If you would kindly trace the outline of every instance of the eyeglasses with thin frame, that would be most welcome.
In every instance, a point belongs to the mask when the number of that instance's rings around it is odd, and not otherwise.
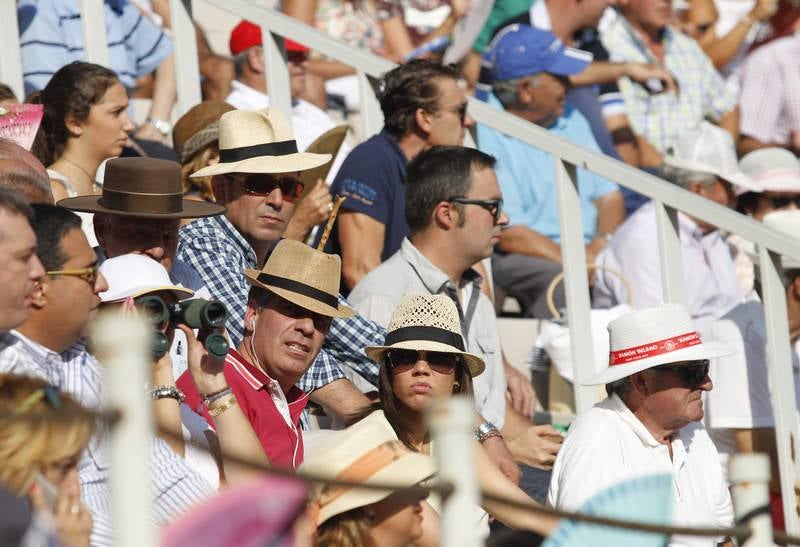
[[[86,282],[93,287],[94,287],[98,277],[98,265],[81,269],[67,270],[61,270],[47,271],[46,274],[51,277],[68,276],[78,277]]]
[[[504,202],[502,198],[488,199],[474,199],[456,196],[447,199],[448,202],[469,205],[476,205],[488,211],[493,217],[495,223],[497,223],[502,213],[503,204]]]
[[[453,372],[458,364],[461,360],[461,356],[454,353],[423,350],[397,349],[393,349],[388,352],[388,361],[395,371],[400,372],[404,372],[410,370],[421,360],[426,362],[432,371],[442,374],[449,374]]]
[[[670,371],[674,372],[680,377],[682,382],[687,386],[694,389],[703,384],[708,376],[709,370],[709,359],[688,362],[667,364],[655,367],[651,370],[662,371]]]
[[[245,192],[249,195],[267,197],[279,187],[284,199],[290,202],[294,202],[302,196],[304,185],[301,181],[296,178],[287,176],[276,178],[268,174],[230,174],[226,177],[242,184]]]

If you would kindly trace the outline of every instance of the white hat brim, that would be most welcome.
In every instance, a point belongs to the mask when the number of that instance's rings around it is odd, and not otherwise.
[[[676,362],[718,358],[733,354],[736,350],[723,343],[712,341],[643,359],[630,363],[611,366],[590,380],[580,383],[587,386],[604,385],[657,366]]]
[[[302,152],[278,156],[261,156],[230,163],[220,163],[206,167],[190,175],[193,178],[234,173],[288,173],[308,170],[328,163],[333,157],[329,154],[318,154]]]
[[[664,164],[688,170],[708,173],[716,176],[746,191],[760,193],[764,190],[752,178],[740,170],[724,172],[714,166],[699,162],[686,160],[670,155],[665,155],[663,159]]]
[[[193,290],[177,286],[162,286],[154,287],[150,286],[148,287],[135,287],[120,291],[113,292],[107,291],[100,294],[101,302],[108,303],[120,301],[129,298],[137,298],[149,294],[164,291],[172,292],[179,301],[195,295]]]

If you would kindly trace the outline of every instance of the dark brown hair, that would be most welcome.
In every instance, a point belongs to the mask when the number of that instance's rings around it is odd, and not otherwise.
[[[76,61],[64,66],[55,73],[42,91],[30,101],[44,105],[44,115],[32,149],[35,156],[46,166],[51,165],[62,153],[70,135],[64,120],[70,117],[77,121],[84,121],[88,118],[91,107],[100,102],[108,89],[120,80],[114,71],[96,64]]]

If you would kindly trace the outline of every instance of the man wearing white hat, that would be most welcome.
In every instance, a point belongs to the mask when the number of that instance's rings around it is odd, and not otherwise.
[[[779,210],[800,208],[800,163],[792,152],[782,148],[770,147],[756,150],[745,155],[740,159],[739,166],[743,172],[751,177],[761,191],[750,191],[739,194],[737,201],[737,210],[758,220],[762,220],[765,215],[773,211]]]
[[[605,385],[611,396],[579,417],[572,425],[555,463],[548,498],[548,504],[562,509],[577,510],[586,500],[609,486],[640,476],[667,473],[673,477],[674,491],[673,524],[730,527],[733,519],[731,500],[714,445],[700,422],[704,415],[702,394],[714,387],[708,375],[709,360],[729,353],[726,347],[713,343],[703,343],[684,308],[673,303],[629,313],[611,322],[608,327],[610,342],[609,367],[587,384]],[[721,542],[723,538],[673,537],[671,545],[711,546]]]
[[[602,308],[630,302],[636,309],[659,304],[663,300],[655,205],[651,202],[643,206],[627,219],[615,233],[608,246],[596,259],[596,264],[621,273],[632,288],[632,295],[628,294],[625,283],[617,276],[598,270],[594,287],[594,306]],[[683,265],[683,271],[689,314],[703,328],[741,302],[744,296],[736,278],[730,248],[715,227],[682,213],[678,213]],[[727,132],[705,121],[700,127],[687,133],[665,159],[661,174],[670,182],[718,204],[728,207],[732,205],[734,187],[755,191],[760,191],[750,177],[741,172],[737,164],[733,140]]]

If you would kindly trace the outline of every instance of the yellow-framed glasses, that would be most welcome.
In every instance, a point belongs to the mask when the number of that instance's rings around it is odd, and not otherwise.
[[[92,287],[95,284],[98,276],[98,266],[91,266],[93,267],[71,270],[61,270],[47,271],[46,274],[51,277],[64,276],[71,276],[78,277],[90,284]]]

